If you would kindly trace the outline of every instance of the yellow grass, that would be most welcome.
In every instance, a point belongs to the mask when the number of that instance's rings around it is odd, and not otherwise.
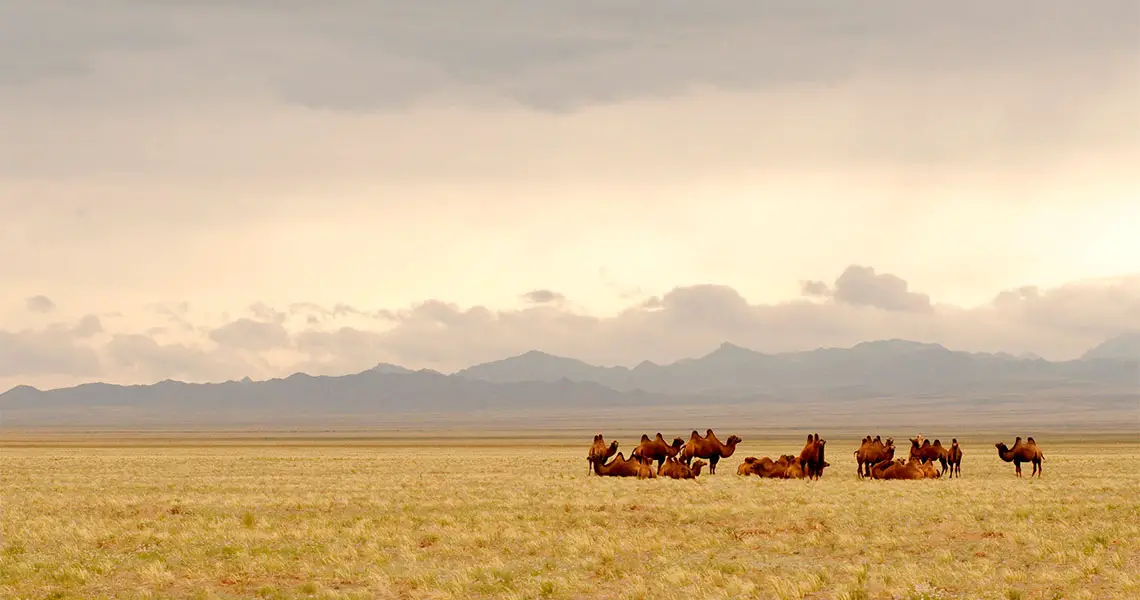
[[[574,447],[487,445],[405,448],[327,443],[313,446],[227,445],[78,448],[48,445],[2,449],[3,539],[0,543],[0,598],[304,598],[1002,598],[1137,598],[1140,590],[1140,442],[1061,443],[1037,438],[1047,457],[1041,481],[1017,480],[986,438],[965,446],[962,480],[871,482],[856,479],[851,440],[829,440],[828,459],[833,465],[819,482],[742,479],[733,473],[744,456],[798,451],[798,443],[746,440],[736,456],[722,462],[716,475],[688,481],[599,478],[585,474],[587,437]]]

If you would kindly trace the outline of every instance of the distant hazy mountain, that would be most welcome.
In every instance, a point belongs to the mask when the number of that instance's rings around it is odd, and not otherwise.
[[[707,355],[662,366],[646,362],[634,368],[591,366],[584,362],[533,352],[460,370],[456,376],[499,383],[526,381],[556,381],[562,379],[597,383],[613,389],[679,393],[720,391],[777,393],[791,389],[862,386],[886,392],[908,392],[949,391],[989,387],[1004,389],[1018,385],[1040,385],[1070,381],[1121,383],[1135,380],[1135,372],[1122,365],[1102,365],[1083,361],[1049,362],[1038,357],[1021,358],[1006,354],[956,352],[939,345],[894,339],[861,343],[851,348],[824,348],[806,352],[765,354],[726,343]]]
[[[786,354],[766,354],[725,343],[705,356],[659,365],[646,361],[633,368],[597,366],[536,351],[468,368],[452,375],[382,363],[364,372],[337,377],[316,377],[298,373],[285,378],[259,382],[248,379],[212,384],[191,384],[168,380],[151,385],[124,386],[98,383],[47,391],[21,385],[0,395],[3,423],[17,425],[226,423],[234,424],[354,422],[396,420],[410,414],[497,414],[552,411],[637,420],[689,410],[696,414],[757,415],[768,424],[809,417],[881,422],[890,414],[920,414],[925,418],[992,419],[1002,417],[1049,419],[1068,425],[1100,419],[1134,421],[1140,394],[1140,361],[1127,359],[1137,339],[1123,336],[1091,350],[1084,360],[1057,362],[999,354],[955,352],[940,345],[897,340],[861,343],[851,348],[828,348]]]
[[[1082,359],[1087,360],[1106,359],[1111,360],[1140,361],[1140,331],[1122,334],[1109,339],[1088,351],[1083,355]]]

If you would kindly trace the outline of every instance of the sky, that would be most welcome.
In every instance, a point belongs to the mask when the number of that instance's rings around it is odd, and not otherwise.
[[[125,0],[7,0],[0,18],[0,391],[21,383],[47,388],[98,380],[125,383],[355,372],[381,362],[446,371],[535,349],[604,364],[665,362],[706,353],[725,341],[772,353],[901,337],[975,351],[1032,352],[1051,359],[1072,359],[1106,338],[1140,327],[1140,22],[1135,0],[960,2],[956,3],[772,1],[345,2],[334,11],[309,1]]]

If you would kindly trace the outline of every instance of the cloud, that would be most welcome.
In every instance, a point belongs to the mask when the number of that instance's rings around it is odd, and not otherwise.
[[[527,302],[533,304],[554,304],[562,302],[566,299],[564,295],[547,289],[538,289],[522,295],[522,299]]]
[[[32,312],[43,313],[48,313],[53,311],[57,308],[55,304],[49,297],[42,295],[38,295],[27,298],[26,303],[27,309]]]
[[[727,1],[614,3],[601,0],[554,0],[540,4],[483,0],[441,4],[354,3],[329,12],[289,1],[262,6],[210,2],[103,5],[98,14],[52,6],[36,0],[13,0],[1,24],[0,85],[25,85],[55,78],[86,76],[120,53],[190,55],[201,65],[226,64],[229,81],[245,78],[268,87],[288,101],[314,107],[353,111],[406,107],[417,102],[441,98],[498,96],[541,110],[560,111],[640,97],[678,94],[699,86],[741,89],[786,85],[826,85],[868,74],[901,75],[986,69],[1033,70],[1130,56],[1134,52],[1140,8],[1129,0],[1095,0],[1077,5],[1063,0],[991,2],[976,0],[939,4],[881,0],[853,5],[785,0],[745,3]],[[190,60],[180,75],[195,72]]]
[[[287,375],[296,371],[333,375],[363,370],[382,362],[447,371],[536,349],[602,364],[634,365],[646,359],[661,363],[704,354],[725,341],[767,352],[808,350],[823,346],[849,346],[865,340],[897,338],[941,343],[951,348],[974,351],[1032,352],[1053,359],[1076,358],[1093,346],[1122,332],[1140,329],[1140,274],[1107,280],[1080,281],[1050,288],[1024,286],[998,291],[990,302],[971,308],[933,302],[898,275],[878,272],[870,266],[850,265],[829,286],[818,280],[804,280],[805,298],[770,304],[754,304],[730,286],[707,284],[677,287],[664,294],[635,302],[613,316],[586,315],[563,303],[534,303],[518,309],[501,310],[430,300],[400,310],[386,310],[392,320],[361,320],[352,326],[277,319],[283,311],[259,304],[249,309],[272,318],[271,322],[243,317],[213,328],[195,325],[199,336],[165,344],[144,333],[102,331],[102,323],[94,316],[37,330],[0,333],[0,384],[34,383],[52,374],[82,379],[104,378],[122,382],[145,382],[168,378],[216,380]],[[307,311],[335,314],[335,309],[305,304]]]
[[[387,7],[360,5],[333,15],[310,15],[293,30],[310,38],[309,52],[280,72],[276,88],[283,97],[311,106],[351,110],[405,105],[417,99],[471,89],[486,90],[541,110],[558,111],[652,95],[673,95],[697,86],[742,89],[794,84],[826,85],[873,72],[889,75],[1010,68],[1021,69],[1046,68],[1062,59],[1078,62],[1134,52],[1139,10],[1133,1],[1106,0],[1079,7],[1059,0],[1043,3],[970,1],[939,5],[886,1],[845,5],[795,1],[623,4],[595,0],[506,5],[477,0],[468,3],[408,7],[396,18]]]
[[[833,296],[837,301],[854,306],[866,306],[895,311],[929,311],[932,306],[928,295],[909,291],[909,283],[894,274],[877,274],[873,268],[859,265],[850,265],[835,282]]]
[[[209,339],[220,345],[240,350],[246,350],[254,352],[263,352],[279,348],[289,347],[291,343],[290,336],[282,324],[283,318],[277,321],[277,316],[282,314],[262,306],[260,313],[274,317],[273,322],[263,322],[245,318],[241,318],[213,330],[208,335]]]

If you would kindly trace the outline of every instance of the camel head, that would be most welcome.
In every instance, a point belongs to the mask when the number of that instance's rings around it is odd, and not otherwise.
[[[889,447],[893,447],[894,446],[894,442],[893,437],[888,437],[885,443],[885,446]]]
[[[708,464],[705,460],[698,459],[692,462],[691,469],[694,477],[699,476],[701,469]]]
[[[953,447],[957,447],[958,446],[958,442],[956,438],[954,439],[952,439],[952,445]]]
[[[611,451],[616,451],[619,445],[619,441],[613,440],[615,441],[612,441],[609,447]]]
[[[731,435],[727,440],[725,445],[730,446],[734,446],[743,441],[742,439],[736,435]]]
[[[918,440],[914,438],[910,438],[911,443],[913,448],[917,448],[920,447]]]
[[[1008,448],[1004,442],[999,442],[995,444],[995,446],[1000,453],[1008,452]]]

